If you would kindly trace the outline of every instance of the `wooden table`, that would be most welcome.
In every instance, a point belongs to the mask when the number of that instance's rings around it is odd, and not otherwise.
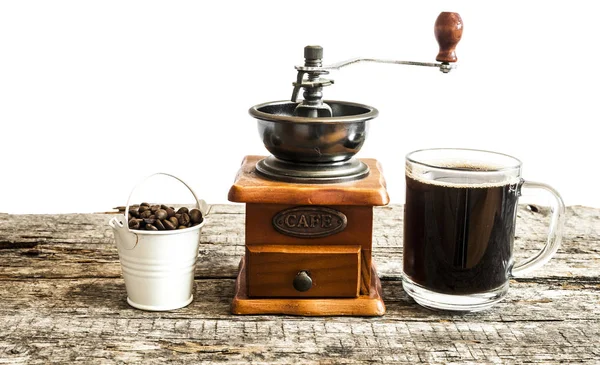
[[[106,214],[56,215],[0,215],[0,363],[127,363],[160,364],[170,361],[195,363],[208,362],[299,364],[368,363],[600,363],[600,209],[569,207],[563,246],[550,263],[530,276],[514,280],[508,298],[490,310],[481,313],[462,315],[434,312],[419,307],[403,292],[400,280],[402,243],[402,206],[376,208],[373,255],[381,276],[387,312],[385,316],[373,318],[339,317],[233,316],[229,311],[238,264],[243,253],[244,211],[241,205],[218,205],[213,207],[211,221],[204,229],[196,275],[196,296],[190,307],[170,312],[144,312],[128,306],[113,236],[107,224],[111,216]],[[531,254],[545,241],[548,212],[541,208],[536,212],[523,207],[520,211],[516,242],[518,259]]]

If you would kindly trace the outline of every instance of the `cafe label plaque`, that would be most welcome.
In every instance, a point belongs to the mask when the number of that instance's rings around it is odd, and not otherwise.
[[[324,207],[302,206],[284,210],[275,215],[272,222],[275,229],[279,232],[288,236],[304,238],[313,238],[324,237],[338,233],[344,230],[347,224],[347,218],[343,213],[333,209]]]

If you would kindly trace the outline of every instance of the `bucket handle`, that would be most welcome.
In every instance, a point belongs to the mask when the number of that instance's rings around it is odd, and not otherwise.
[[[146,181],[155,176],[160,175],[167,176],[177,180],[187,187],[190,192],[193,196],[196,202],[196,208],[200,210],[202,214],[205,219],[209,214],[212,207],[207,204],[204,200],[199,199],[191,187],[181,179],[173,175],[166,173],[159,172],[150,175],[144,178],[139,182],[135,186],[132,190],[128,197],[124,215],[126,221],[128,216],[129,211],[130,203],[132,197],[138,188],[143,185]],[[136,243],[133,247],[127,250],[133,250],[137,245],[138,239],[138,235],[130,229],[127,222],[122,222],[115,217],[108,223],[113,227],[117,226],[125,229],[136,236]]]
[[[208,215],[209,211],[207,203],[203,200],[199,200],[192,188],[188,185],[181,179],[173,175],[166,173],[159,172],[150,175],[141,180],[132,190],[128,198],[125,211],[125,216],[127,219],[129,210],[130,202],[131,198],[137,189],[141,186],[148,180],[153,177],[160,175],[167,176],[175,179],[182,183],[190,191],[194,198],[196,202],[196,208],[200,210],[203,216]],[[127,227],[129,229],[128,224]]]

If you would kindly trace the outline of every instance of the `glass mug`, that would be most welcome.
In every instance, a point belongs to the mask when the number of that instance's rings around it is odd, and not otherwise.
[[[485,151],[462,149],[431,149],[412,152],[406,156],[406,201],[404,213],[403,274],[403,288],[418,303],[426,308],[457,311],[475,311],[487,309],[502,299],[507,294],[510,276],[522,274],[545,264],[555,253],[560,246],[565,207],[559,194],[548,185],[526,181],[521,178],[521,162],[516,158],[503,154]],[[544,190],[553,197],[551,206],[552,214],[547,242],[541,251],[523,262],[515,263],[513,256],[513,247],[518,200],[523,190]]]

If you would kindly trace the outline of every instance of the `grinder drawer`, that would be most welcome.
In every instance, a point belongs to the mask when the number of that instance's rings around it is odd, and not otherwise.
[[[361,257],[360,253],[361,247],[356,245],[318,246],[286,245],[254,245],[247,247],[247,289],[249,297],[357,297],[359,293]]]

